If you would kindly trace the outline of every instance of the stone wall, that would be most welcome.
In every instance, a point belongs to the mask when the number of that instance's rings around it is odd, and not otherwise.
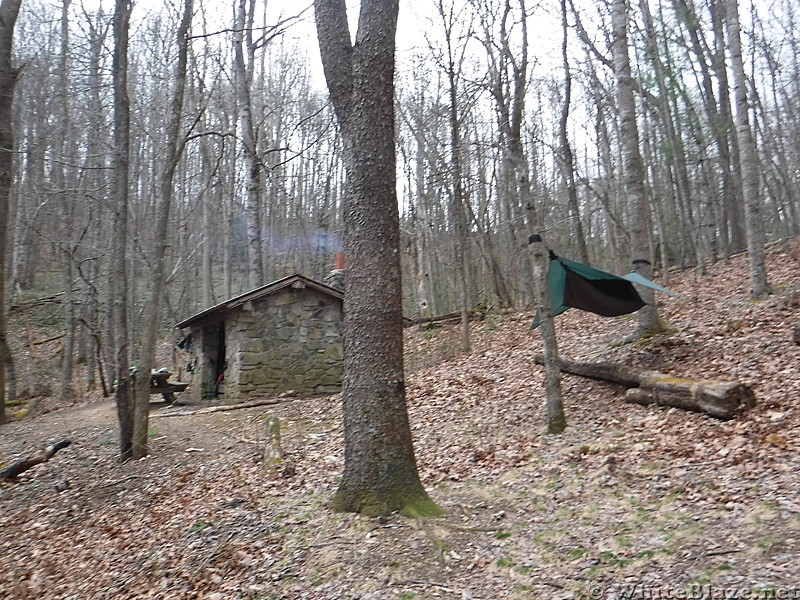
[[[306,287],[301,289],[286,288],[268,296],[248,303],[230,314],[226,319],[227,367],[225,378],[225,399],[241,399],[256,395],[275,395],[283,392],[304,393],[332,393],[340,391],[342,376],[342,304],[340,300]]]

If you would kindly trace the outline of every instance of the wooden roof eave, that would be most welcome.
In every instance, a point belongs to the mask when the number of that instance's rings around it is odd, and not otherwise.
[[[232,298],[202,311],[193,316],[178,323],[176,327],[182,329],[189,327],[195,327],[217,322],[223,319],[225,314],[231,310],[243,305],[249,301],[258,299],[290,286],[296,282],[302,282],[305,286],[343,301],[343,292],[310,279],[302,275],[296,273],[286,277]]]

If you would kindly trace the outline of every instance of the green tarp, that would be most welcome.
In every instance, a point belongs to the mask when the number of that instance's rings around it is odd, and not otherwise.
[[[621,277],[603,271],[592,267],[551,254],[551,259],[547,274],[547,283],[551,297],[553,316],[559,315],[570,308],[576,308],[604,316],[617,316],[634,312],[646,305],[634,287],[632,282],[677,296],[682,296],[664,288],[633,272]],[[538,311],[530,329],[537,328],[540,323],[540,317]]]

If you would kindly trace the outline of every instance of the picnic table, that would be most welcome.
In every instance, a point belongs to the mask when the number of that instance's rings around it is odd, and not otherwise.
[[[166,402],[174,405],[177,401],[175,394],[184,391],[189,383],[179,382],[172,382],[168,380],[173,374],[165,368],[160,369],[151,371],[151,377],[150,394],[161,394]],[[133,374],[135,378],[135,371]]]

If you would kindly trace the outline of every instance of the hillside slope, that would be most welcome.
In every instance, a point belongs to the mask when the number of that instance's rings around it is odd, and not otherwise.
[[[0,574],[0,598],[180,598],[221,599],[446,598],[458,599],[675,597],[685,590],[777,592],[797,587],[796,566],[800,555],[799,454],[800,347],[793,342],[790,329],[800,321],[800,244],[771,247],[768,268],[776,294],[761,302],[748,301],[745,257],[712,266],[708,277],[694,280],[690,271],[672,278],[669,286],[694,300],[663,300],[663,313],[679,332],[633,345],[613,345],[635,327],[633,319],[604,319],[572,310],[556,320],[562,353],[574,359],[611,360],[688,377],[740,380],[755,387],[759,405],[729,423],[678,410],[624,404],[618,386],[566,375],[562,383],[569,427],[562,436],[545,435],[541,368],[532,363],[541,348],[538,333],[529,331],[530,313],[491,317],[472,326],[473,350],[467,357],[454,353],[455,330],[409,331],[408,403],[421,475],[432,496],[451,513],[442,519],[367,518],[329,513],[325,506],[342,466],[338,396],[289,400],[274,406],[218,413],[165,417],[172,410],[154,405],[151,457],[133,464],[117,464],[114,411],[106,400],[3,426],[0,432],[0,463],[50,438],[71,437],[74,445],[24,475],[18,483],[0,486],[0,551],[6,559]],[[286,464],[278,473],[265,472],[261,460],[266,416],[281,418]]]

